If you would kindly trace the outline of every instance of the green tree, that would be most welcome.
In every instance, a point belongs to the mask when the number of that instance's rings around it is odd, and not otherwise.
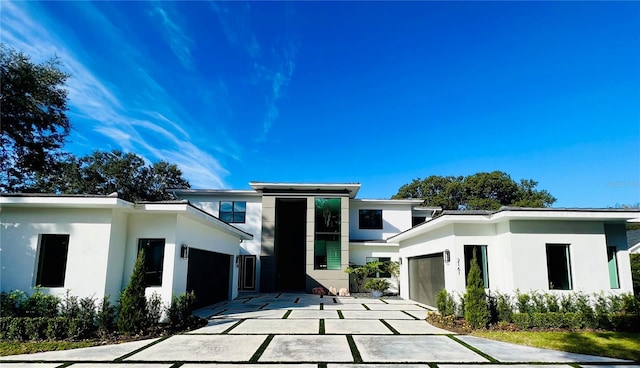
[[[144,281],[145,275],[144,250],[141,250],[138,254],[131,277],[128,284],[122,292],[120,296],[118,317],[117,324],[118,330],[123,333],[133,335],[142,334],[146,331],[148,326],[147,309],[147,303],[145,293],[145,286]]]
[[[423,180],[419,178],[408,184],[403,185],[393,197],[394,199],[409,198],[416,198],[423,199],[426,206],[438,206],[448,210],[468,209],[485,210],[496,210],[503,206],[530,207],[550,207],[556,200],[548,191],[535,189],[538,183],[530,179],[524,179],[517,183],[506,173],[499,171],[495,171],[490,173],[482,172],[465,177],[461,176],[430,176]]]
[[[182,173],[176,165],[161,160],[148,166],[143,158],[133,153],[124,153],[118,150],[108,152],[102,151],[95,151],[90,155],[79,158],[70,155],[60,165],[60,171],[51,173],[38,175],[33,190],[45,192],[72,194],[95,194],[106,195],[117,192],[119,197],[131,201],[152,201],[173,199],[172,194],[165,191],[169,188],[189,188],[190,184],[182,177]]]
[[[476,250],[474,249],[469,273],[467,279],[467,283],[466,292],[464,296],[464,302],[465,306],[464,315],[466,321],[473,328],[482,328],[487,326],[489,319],[489,312],[486,293],[485,293],[483,280],[481,276],[481,272],[477,260]]]
[[[640,298],[640,254],[634,253],[630,254],[630,258],[632,277],[633,287],[634,293],[636,297]]]
[[[378,271],[380,267],[384,263],[376,261],[377,262],[369,262],[362,266],[350,265],[345,269],[345,273],[353,274],[354,279],[356,286],[357,292],[360,292],[364,282],[365,278],[373,274]]]
[[[70,75],[60,70],[59,61],[55,58],[40,64],[34,63],[22,52],[7,48],[4,44],[0,44],[0,70],[1,74],[0,103],[0,119],[2,126],[0,133],[0,192],[21,192],[32,182],[34,174],[55,171],[63,144],[70,131],[71,126],[66,115],[67,108],[67,94],[65,84]]]

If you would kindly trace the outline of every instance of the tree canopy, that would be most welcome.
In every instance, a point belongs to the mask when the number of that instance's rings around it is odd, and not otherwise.
[[[67,92],[64,86],[69,75],[60,70],[58,60],[55,58],[40,64],[33,63],[29,57],[18,51],[8,48],[4,44],[0,44],[0,69],[1,73],[0,110],[2,128],[0,132],[0,191],[7,192],[21,191],[31,182],[36,173],[55,170],[58,156],[71,127],[66,114],[67,108]]]
[[[503,206],[528,207],[550,207],[556,200],[548,191],[535,189],[539,182],[529,179],[522,179],[518,184],[507,174],[500,171],[489,172],[482,172],[467,176],[430,176],[424,179],[417,178],[411,182],[400,187],[397,193],[392,198],[396,199],[411,198],[424,200],[424,204],[428,206],[438,206],[449,210],[470,209],[496,210]]]
[[[169,188],[189,188],[190,184],[183,178],[181,170],[174,164],[162,161],[147,165],[143,158],[133,153],[124,153],[118,150],[108,152],[102,151],[95,151],[89,155],[79,158],[68,154],[64,161],[60,163],[61,171],[50,173],[42,173],[37,175],[34,186],[29,189],[30,191],[71,194],[95,194],[106,195],[117,192],[119,197],[129,201],[152,201],[173,199],[172,194],[165,192]]]

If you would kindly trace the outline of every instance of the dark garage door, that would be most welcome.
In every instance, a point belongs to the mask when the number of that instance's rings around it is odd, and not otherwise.
[[[227,300],[229,296],[230,278],[230,264],[232,256],[219,253],[190,248],[188,262],[187,287],[187,291],[194,291],[196,296],[195,309],[219,302]]]
[[[444,269],[444,262],[443,255],[440,253],[438,254],[409,258],[409,295],[410,299],[416,301],[432,306],[436,307],[436,294],[445,288]]]

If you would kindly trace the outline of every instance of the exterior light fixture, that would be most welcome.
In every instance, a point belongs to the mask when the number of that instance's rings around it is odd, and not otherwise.
[[[451,259],[450,256],[450,251],[449,249],[445,249],[443,253],[444,261],[445,263],[449,264]]]
[[[180,253],[180,257],[183,259],[187,259],[188,258],[189,248],[186,244],[182,244],[181,247]]]

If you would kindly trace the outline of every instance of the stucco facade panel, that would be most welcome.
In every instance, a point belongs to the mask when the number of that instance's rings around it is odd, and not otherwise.
[[[349,232],[351,240],[362,240],[385,239],[400,232],[411,228],[412,222],[412,206],[409,204],[396,204],[380,203],[373,201],[368,201],[350,200],[349,218],[352,220],[349,227]],[[359,209],[382,210],[382,229],[359,229]]]
[[[111,210],[101,209],[85,209],[79,210],[40,208],[2,208],[1,220],[2,226],[1,232],[2,290],[12,290],[17,289],[30,292],[35,285],[40,234],[69,234],[69,240],[64,287],[45,288],[46,292],[56,295],[63,295],[68,288],[72,294],[80,297],[93,296],[101,298],[105,291],[109,246],[111,231]]]

